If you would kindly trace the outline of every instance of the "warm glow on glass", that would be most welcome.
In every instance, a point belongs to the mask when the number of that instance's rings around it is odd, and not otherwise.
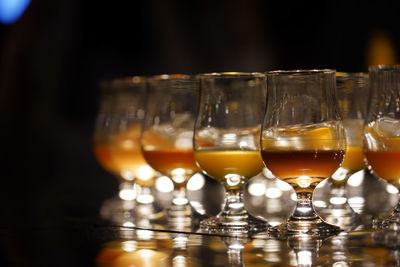
[[[266,194],[265,194],[267,198],[278,198],[282,196],[282,191],[277,188],[273,187],[266,189]]]
[[[390,184],[389,183],[386,187],[386,191],[390,194],[397,194],[399,193],[398,189],[394,186]]]
[[[137,178],[141,180],[150,180],[153,176],[154,178],[155,172],[150,166],[146,165],[143,165],[139,167],[137,171]]]
[[[292,189],[292,187],[287,183],[283,181],[278,179],[277,181],[276,179],[277,187],[282,191],[288,191]]]
[[[187,189],[191,191],[197,191],[203,188],[205,184],[205,181],[204,176],[199,173],[196,173],[190,178],[187,184]]]
[[[239,184],[241,179],[239,175],[235,174],[226,174],[225,177],[226,183],[230,186],[235,186]]]
[[[331,197],[333,198],[329,198],[331,199],[329,200],[331,204],[337,205],[341,205],[345,203],[346,203],[347,199],[344,197]]]
[[[124,189],[120,190],[119,195],[120,198],[124,200],[132,200],[136,199],[137,195],[137,193],[135,189],[134,188],[130,188],[128,189]]]
[[[355,187],[356,187],[360,186],[364,179],[364,170],[362,170],[355,173],[351,176],[350,177],[347,182],[350,186]]]
[[[254,196],[261,196],[265,194],[266,188],[264,184],[262,183],[251,183],[248,188],[249,194],[253,195]]]
[[[159,191],[165,193],[172,192],[174,188],[173,181],[172,183],[171,179],[166,176],[162,176],[157,178],[155,184],[155,188]]]
[[[296,255],[298,255],[297,262],[298,265],[311,266],[312,264],[312,253],[309,251],[301,251]]]
[[[122,243],[121,245],[123,250],[127,252],[132,252],[136,250],[137,248],[137,241],[131,240],[123,242]]]
[[[154,202],[154,197],[151,195],[138,195],[136,201],[137,199],[137,202],[144,204],[148,204]]]
[[[297,178],[296,177],[296,181],[299,186],[303,188],[308,188],[310,185],[312,181],[312,178],[308,176],[301,176]]]

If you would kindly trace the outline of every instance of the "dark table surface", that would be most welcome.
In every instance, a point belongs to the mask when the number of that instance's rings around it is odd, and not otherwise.
[[[396,190],[367,173],[361,182],[351,181],[346,188],[350,205],[366,219],[363,223],[338,235],[320,239],[305,235],[279,239],[265,232],[249,236],[229,236],[206,234],[198,231],[198,220],[194,220],[190,228],[176,228],[164,223],[129,223],[129,221],[113,220],[104,215],[104,206],[112,200],[103,200],[101,206],[91,207],[90,196],[87,203],[78,198],[64,204],[62,211],[74,210],[67,212],[43,211],[38,215],[29,210],[20,209],[3,216],[0,225],[0,266],[230,266],[400,266],[400,231],[373,230],[370,223],[371,218],[387,215],[398,201]],[[284,221],[293,209],[292,189],[277,185],[277,180],[259,176],[252,179],[246,187],[245,203],[251,214],[263,217],[273,225]],[[218,212],[223,196],[223,190],[213,181],[206,179],[205,185],[200,189],[189,190],[188,195],[192,203],[203,212],[205,217],[214,215]],[[316,210],[320,212],[326,203],[326,185],[322,185],[315,192],[314,199]],[[168,193],[156,193],[156,200],[162,204],[168,203]],[[260,185],[265,185],[264,191],[256,191],[252,186],[259,189]],[[58,206],[60,202],[55,199],[55,204],[48,207]],[[85,212],[90,205],[90,212]]]

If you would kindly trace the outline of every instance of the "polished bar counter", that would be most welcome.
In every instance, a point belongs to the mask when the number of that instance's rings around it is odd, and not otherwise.
[[[397,202],[397,193],[384,182],[367,173],[361,180],[350,179],[346,188],[350,205],[361,214],[361,219],[351,227],[338,235],[325,238],[316,238],[307,234],[282,238],[263,232],[252,235],[223,235],[202,233],[199,229],[199,220],[217,213],[223,197],[223,188],[208,178],[202,188],[193,187],[188,194],[192,204],[201,216],[193,218],[190,224],[182,227],[163,220],[152,222],[145,220],[136,221],[130,214],[111,218],[109,213],[105,212],[115,200],[110,199],[103,202],[100,209],[91,214],[82,212],[84,205],[78,202],[63,204],[75,207],[74,214],[53,214],[51,210],[47,215],[32,217],[21,216],[16,218],[24,218],[28,221],[19,221],[6,218],[2,220],[0,231],[1,250],[0,259],[0,266],[150,266],[400,266],[400,231],[394,227],[384,230],[372,230],[371,218],[387,215]],[[285,187],[274,179],[268,179],[260,175],[252,179],[246,187],[245,202],[251,214],[265,218],[272,225],[276,225],[285,220],[293,209],[292,189]],[[320,214],[326,204],[328,185],[323,183],[316,191],[314,199],[316,209]],[[155,199],[161,203],[168,203],[169,192],[159,192],[155,189]],[[82,211],[76,210],[81,205]]]

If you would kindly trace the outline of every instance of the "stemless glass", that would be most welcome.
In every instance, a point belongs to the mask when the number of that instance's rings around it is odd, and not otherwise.
[[[194,175],[198,170],[193,154],[193,130],[198,104],[199,86],[199,82],[196,76],[180,74],[174,74],[172,75],[162,75],[154,76],[149,78],[149,88],[146,106],[146,113],[141,140],[142,151],[146,160],[154,169],[171,178],[174,184],[174,188],[172,204],[169,209],[168,214],[171,225],[178,224],[182,226],[182,218],[186,218],[186,222],[191,225],[190,216],[193,212],[189,204],[186,193],[186,185],[190,177]]]
[[[346,134],[346,147],[345,156],[340,168],[330,177],[328,178],[327,182],[330,186],[328,198],[328,206],[320,212],[321,216],[329,223],[340,226],[345,230],[355,227],[360,223],[360,216],[356,214],[348,203],[345,186],[350,176],[366,167],[363,151],[363,134],[364,124],[366,116],[369,93],[368,78],[368,74],[364,73],[348,73],[338,72],[336,76],[337,94],[340,111],[342,116]]]
[[[345,146],[345,134],[339,111],[335,89],[335,70],[294,70],[292,71],[273,71],[267,72],[267,101],[261,136],[262,156],[265,164],[270,171],[280,179],[290,184],[294,189],[297,195],[297,204],[293,213],[286,223],[280,225],[273,229],[279,234],[290,235],[302,232],[309,232],[321,236],[339,233],[340,228],[326,223],[316,214],[312,204],[312,197],[314,189],[320,182],[329,177],[338,169],[343,159]]]
[[[226,190],[225,204],[222,210],[217,216],[201,221],[201,230],[209,232],[226,233],[233,233],[254,232],[266,229],[267,223],[250,215],[246,210],[243,203],[243,187],[248,180],[262,171],[263,167],[259,143],[261,124],[265,100],[265,75],[260,73],[245,73],[236,72],[232,73],[214,73],[201,75],[201,94],[199,111],[195,127],[194,144],[195,158],[199,166],[205,173],[223,184]]]
[[[135,207],[132,210],[131,214],[137,222],[142,217],[148,219],[158,219],[163,215],[160,208],[156,204],[151,191],[157,173],[146,162],[141,152],[140,145],[140,138],[142,123],[144,116],[144,103],[146,91],[146,79],[143,77],[131,77],[112,80],[109,85],[115,92],[114,106],[110,122],[109,140],[110,156],[114,166],[117,171],[120,182],[120,198],[127,200],[134,200]]]
[[[364,131],[364,151],[370,169],[375,175],[400,189],[400,65],[379,65],[369,67],[370,84],[371,90],[369,108],[366,125]],[[400,224],[400,201],[390,215],[386,218],[382,220],[375,220],[372,225],[378,228],[382,227],[385,228],[393,223]]]

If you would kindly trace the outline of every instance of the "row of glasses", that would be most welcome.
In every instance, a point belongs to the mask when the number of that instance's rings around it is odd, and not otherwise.
[[[149,165],[157,171],[171,178],[175,186],[173,203],[168,213],[169,218],[181,217],[183,213],[187,219],[193,212],[189,204],[185,192],[185,186],[189,178],[200,169],[206,174],[223,184],[226,190],[224,207],[217,216],[204,220],[200,223],[201,231],[223,233],[243,233],[264,231],[269,226],[266,221],[252,216],[247,212],[243,202],[243,186],[252,177],[261,172],[265,165],[273,174],[293,187],[297,196],[296,208],[287,222],[271,229],[280,234],[309,233],[322,236],[338,233],[341,229],[325,222],[315,211],[312,204],[313,191],[320,182],[329,177],[341,184],[357,169],[363,168],[362,163],[354,163],[358,158],[352,155],[360,150],[359,130],[362,126],[362,113],[354,115],[343,113],[345,118],[344,124],[340,112],[340,102],[337,98],[336,85],[336,73],[332,70],[297,70],[293,71],[269,71],[266,75],[259,73],[214,73],[197,76],[181,75],[163,75],[149,78],[147,84],[147,101],[138,118],[142,121],[137,132],[141,133],[141,139],[130,140],[130,144],[139,144],[140,151]],[[366,129],[366,156],[370,165],[370,159],[377,149],[377,144],[382,141],[381,132],[377,133],[376,124],[382,127],[397,126],[389,120],[392,110],[382,119],[369,125]],[[340,166],[345,155],[350,165],[342,164],[347,173],[343,176],[334,174]],[[135,175],[123,175],[128,172],[118,170],[121,176],[137,179]],[[389,99],[389,107],[396,106],[395,96]],[[119,127],[126,131],[126,117]],[[396,137],[389,142],[392,148],[396,145]],[[375,171],[380,177],[385,178],[385,173]],[[376,104],[377,108],[387,103],[388,98],[386,102]],[[379,138],[371,139],[371,134],[376,134]],[[342,105],[353,106],[345,101]],[[391,155],[395,155],[396,151],[390,151]],[[370,101],[377,101],[377,96]],[[375,144],[371,149],[369,143]],[[384,143],[385,152],[388,145]],[[346,135],[348,145],[346,149]]]

